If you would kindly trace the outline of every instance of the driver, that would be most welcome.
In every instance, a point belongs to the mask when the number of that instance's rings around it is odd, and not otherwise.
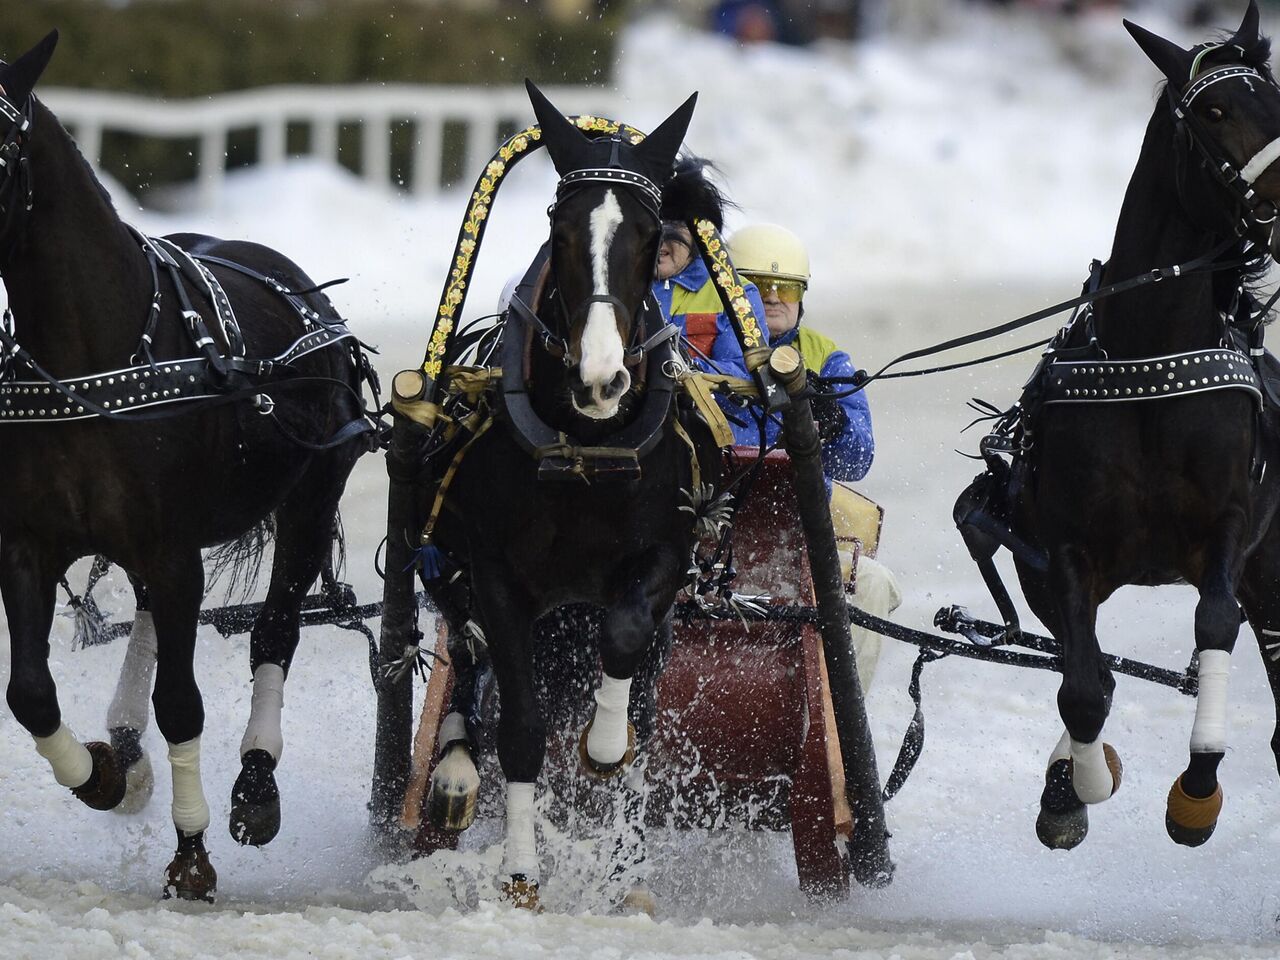
[[[728,240],[730,256],[737,271],[760,289],[771,346],[791,345],[798,350],[808,371],[809,383],[821,394],[848,391],[849,384],[831,381],[853,376],[855,368],[850,358],[833,340],[801,323],[805,313],[804,302],[810,279],[809,253],[796,233],[775,224],[756,224],[739,229]],[[864,478],[871,465],[875,449],[871,416],[865,390],[841,398],[819,396],[810,401],[822,446],[822,460],[827,480],[854,481]],[[885,565],[868,556],[859,555],[851,600],[856,607],[884,619],[898,607],[902,597],[894,575]],[[838,484],[832,484],[832,517],[839,533],[865,531],[867,524],[857,524],[853,518],[867,509],[859,496]],[[863,690],[870,687],[880,652],[881,636],[859,627],[851,627]],[[766,443],[777,441],[780,425],[776,417],[766,422]],[[878,515],[871,527],[878,537]],[[852,556],[843,558],[852,566]],[[758,438],[743,442],[758,443]]]

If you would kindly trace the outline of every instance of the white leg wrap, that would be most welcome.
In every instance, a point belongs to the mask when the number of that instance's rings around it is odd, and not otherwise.
[[[1063,734],[1055,746],[1051,754],[1049,761],[1049,766],[1060,760],[1071,758],[1070,744],[1071,744],[1069,733],[1064,730]]]
[[[465,721],[462,715],[456,711],[448,713],[441,724],[437,738],[437,753],[443,753],[451,744],[459,742],[468,743]]]
[[[192,835],[206,830],[210,822],[210,813],[202,788],[200,772],[200,738],[196,737],[184,743],[168,745],[168,754],[172,772],[173,789],[172,816],[175,826],[186,835]]]
[[[538,864],[535,834],[534,791],[536,786],[532,783],[509,783],[507,785],[506,837],[503,872],[509,875],[522,874],[532,881],[538,879]]]
[[[856,575],[856,587],[851,599],[852,603],[861,610],[883,619],[888,617],[901,603],[901,592],[894,575],[887,567],[870,557],[859,557]],[[880,635],[859,626],[851,626],[850,630],[860,683],[864,691],[869,690],[874,676],[881,650],[882,639]]]
[[[1087,804],[1099,803],[1111,797],[1114,790],[1114,780],[1105,758],[1102,739],[1101,737],[1090,743],[1083,743],[1070,739],[1070,752],[1073,763],[1072,772],[1072,782],[1076,793],[1080,800]]]
[[[600,764],[614,764],[621,760],[626,752],[628,740],[627,716],[632,680],[628,678],[621,680],[612,678],[605,675],[595,694],[597,704],[592,725],[587,736],[587,752],[591,759]]]
[[[255,749],[263,749],[278,761],[282,753],[283,743],[281,728],[284,682],[284,671],[279,665],[267,663],[260,666],[254,672],[250,717],[240,748],[241,757]]]
[[[56,780],[60,785],[73,788],[81,786],[89,780],[93,769],[92,759],[86,747],[77,740],[75,736],[66,725],[62,724],[50,737],[34,737],[37,752],[49,762]]]
[[[108,709],[106,721],[109,729],[124,727],[142,732],[147,729],[150,712],[150,700],[156,666],[157,638],[152,613],[137,610],[114,696]]]
[[[1190,752],[1225,752],[1227,744],[1226,717],[1227,688],[1230,654],[1226,651],[1214,649],[1200,651],[1198,672],[1199,686],[1195,717],[1190,742]]]

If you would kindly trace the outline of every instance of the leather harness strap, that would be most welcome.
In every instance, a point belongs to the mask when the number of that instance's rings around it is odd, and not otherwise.
[[[1079,361],[1054,361],[1047,364],[1041,400],[1044,404],[1118,402],[1132,402],[1227,390],[1248,391],[1261,406],[1263,396],[1259,378],[1247,355],[1232,349],[1223,347],[1149,358],[1120,360],[1095,359]]]

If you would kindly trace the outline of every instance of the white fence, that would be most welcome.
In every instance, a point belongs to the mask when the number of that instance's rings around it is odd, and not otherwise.
[[[363,177],[373,183],[391,185],[392,126],[409,123],[413,142],[411,191],[432,194],[440,190],[446,123],[458,123],[465,131],[463,157],[464,178],[474,177],[480,163],[496,150],[502,126],[521,127],[533,121],[528,99],[523,87],[370,85],[366,86],[277,86],[180,101],[156,100],[128,94],[68,89],[42,90],[41,97],[73,133],[85,157],[96,170],[101,165],[103,136],[107,132],[122,132],[146,137],[197,140],[196,173],[199,201],[209,207],[217,201],[226,177],[228,134],[248,128],[258,131],[257,163],[268,167],[286,161],[289,130],[298,127],[309,129],[309,155],[337,159],[340,127],[358,123],[361,142],[360,167]],[[544,91],[564,112],[608,114],[615,98],[611,91],[599,88],[563,87]]]

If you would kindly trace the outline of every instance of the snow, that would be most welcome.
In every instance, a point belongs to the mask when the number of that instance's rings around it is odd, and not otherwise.
[[[1243,632],[1231,669],[1224,816],[1212,841],[1195,851],[1177,847],[1163,834],[1164,793],[1185,762],[1193,704],[1170,691],[1120,677],[1106,736],[1125,760],[1125,783],[1116,798],[1092,810],[1091,837],[1071,854],[1044,851],[1032,832],[1045,760],[1060,731],[1051,675],[947,660],[924,671],[928,740],[916,774],[888,809],[897,877],[886,891],[855,890],[846,904],[809,905],[796,889],[788,837],[737,832],[656,835],[651,853],[660,919],[611,916],[598,836],[543,830],[545,913],[535,917],[495,903],[499,827],[483,821],[464,851],[406,864],[384,864],[365,841],[373,711],[364,640],[333,627],[307,630],[285,694],[282,835],[264,850],[238,848],[224,831],[250,693],[246,640],[202,632],[196,662],[207,710],[203,777],[213,814],[210,852],[221,879],[216,906],[157,902],[162,872],[173,850],[163,743],[153,728],[143,738],[156,766],[156,799],[135,818],[89,812],[57,784],[10,713],[0,710],[0,957],[489,958],[875,958],[909,960],[1276,957],[1280,893],[1270,867],[1280,843],[1271,701],[1255,644]],[[1104,255],[1157,79],[1111,12],[1075,23],[982,15],[968,6],[943,39],[797,51],[740,49],[657,18],[630,28],[623,39],[619,82],[639,126],[652,126],[696,87],[702,91],[689,145],[720,162],[741,211],[734,220],[779,219],[810,240],[816,269],[809,318],[870,366],[919,345],[1000,321],[1073,294],[1090,257]],[[299,161],[282,171],[237,173],[218,210],[161,216],[116,193],[124,215],[152,233],[186,229],[253,238],[288,252],[318,280],[352,277],[332,294],[359,332],[384,350],[377,364],[385,377],[419,359],[466,196],[414,201],[378,192],[331,166]],[[907,600],[894,619],[926,628],[938,606],[960,602],[985,615],[993,609],[949,522],[951,501],[977,469],[952,451],[974,447],[965,399],[1011,400],[1030,364],[1015,357],[978,370],[880,385],[871,393],[880,453],[864,490],[888,508],[882,557],[899,575]],[[469,316],[488,311],[504,281],[541,242],[553,174],[541,158],[523,163],[495,206]],[[1129,588],[1103,608],[1098,632],[1108,651],[1181,668],[1191,652],[1193,592]],[[52,661],[67,722],[84,737],[98,736],[124,644],[72,652],[70,619],[55,620]],[[371,558],[384,529],[385,471],[372,456],[359,463],[344,503],[354,583],[362,600],[381,595]],[[912,711],[906,691],[913,651],[888,642],[869,704],[883,778]],[[107,611],[127,616],[129,595],[118,580],[98,595]]]

